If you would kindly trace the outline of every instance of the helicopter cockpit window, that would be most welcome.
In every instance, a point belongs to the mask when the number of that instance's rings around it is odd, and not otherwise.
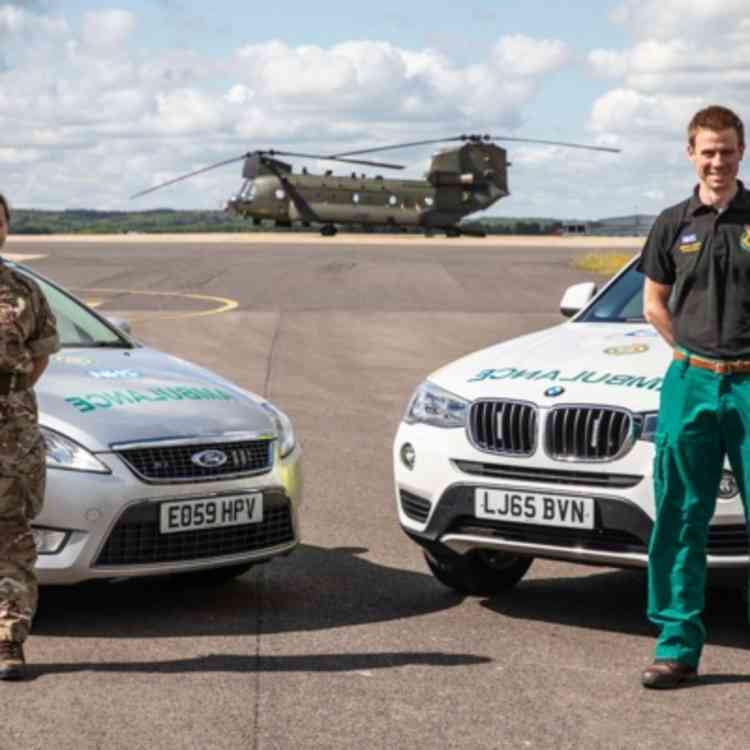
[[[286,192],[282,189],[279,188],[275,190],[275,197],[279,200],[283,200],[286,196]]]
[[[253,202],[256,197],[256,186],[253,180],[247,180],[240,191],[239,198],[247,202]]]
[[[398,200],[397,196],[393,195],[390,195],[388,199],[388,203],[392,206],[396,206],[398,204]]]

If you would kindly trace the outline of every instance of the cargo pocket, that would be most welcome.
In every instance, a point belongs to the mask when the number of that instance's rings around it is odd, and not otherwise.
[[[18,480],[25,506],[26,518],[30,520],[36,517],[41,511],[43,506],[46,481],[46,468],[44,443],[40,440],[35,447],[23,460],[23,471]]]

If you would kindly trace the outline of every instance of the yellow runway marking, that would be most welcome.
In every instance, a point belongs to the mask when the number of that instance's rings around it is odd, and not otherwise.
[[[84,301],[87,306],[94,308],[96,308],[103,304],[104,300],[96,299],[85,299]]]
[[[151,291],[152,290],[114,289],[97,288],[95,289],[73,289],[74,293],[111,294],[120,294],[175,297],[219,303],[217,307],[207,310],[192,312],[170,313],[162,313],[158,312],[129,316],[129,321],[134,321],[158,319],[164,320],[171,319],[181,319],[213,315],[227,312],[239,307],[239,302],[234,299],[188,293]],[[103,304],[104,300],[98,300],[98,304]]]
[[[2,256],[10,261],[24,263],[32,260],[41,259],[48,257],[46,254],[34,254],[12,253],[6,253]]]

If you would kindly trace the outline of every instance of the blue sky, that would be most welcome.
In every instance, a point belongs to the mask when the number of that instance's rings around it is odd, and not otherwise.
[[[319,149],[324,152],[473,131],[618,146],[624,153],[613,156],[535,146],[509,145],[511,196],[493,207],[493,214],[590,218],[638,212],[652,213],[682,198],[694,180],[684,154],[684,126],[694,110],[716,100],[733,107],[743,116],[750,75],[750,18],[746,0],[619,0],[595,2],[456,3],[382,0],[368,4],[338,0],[275,3],[219,2],[209,5],[187,0],[19,0],[0,2],[0,187],[18,206],[46,208],[218,208],[239,185],[239,172],[231,166],[132,202],[126,197],[141,188],[253,148]],[[431,152],[400,152],[414,178],[423,174]]]

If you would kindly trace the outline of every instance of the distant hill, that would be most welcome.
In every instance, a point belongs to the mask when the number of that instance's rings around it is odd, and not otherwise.
[[[249,220],[218,210],[180,210],[160,209],[136,212],[110,211],[98,211],[86,209],[72,209],[57,211],[14,209],[12,219],[12,233],[22,235],[71,234],[126,234],[132,232],[143,233],[266,232],[270,231],[289,232],[293,231],[318,232],[316,227],[275,228],[269,221],[257,227]],[[481,229],[489,234],[552,234],[562,226],[560,220],[544,218],[485,217],[464,221],[463,225],[469,228]],[[355,226],[346,231],[358,231]],[[382,232],[392,232],[386,228],[382,228]]]

